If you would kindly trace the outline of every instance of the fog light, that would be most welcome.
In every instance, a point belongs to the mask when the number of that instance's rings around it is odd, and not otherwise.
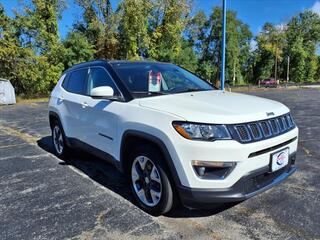
[[[192,165],[196,173],[200,178],[209,179],[223,179],[227,177],[232,171],[236,165],[236,163],[232,162],[220,162],[202,161],[194,160],[193,162],[192,160]]]
[[[204,176],[206,168],[205,170],[205,167],[199,167],[198,166],[197,171],[199,175],[200,176]]]

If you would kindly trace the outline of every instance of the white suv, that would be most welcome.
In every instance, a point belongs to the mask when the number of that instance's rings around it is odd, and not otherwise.
[[[262,98],[216,90],[210,84],[184,69],[172,64],[155,62],[104,61],[100,60],[79,64],[65,71],[52,92],[49,104],[49,117],[55,151],[60,158],[73,148],[80,147],[111,162],[128,177],[134,196],[141,208],[154,215],[162,214],[169,211],[177,200],[189,208],[206,208],[217,202],[241,201],[264,191],[285,179],[295,171],[295,154],[297,150],[298,130],[287,107],[280,103]]]

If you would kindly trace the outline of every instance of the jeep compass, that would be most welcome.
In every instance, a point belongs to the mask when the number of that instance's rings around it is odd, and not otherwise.
[[[232,202],[245,200],[268,189],[284,180],[296,170],[295,161],[298,138],[298,130],[288,108],[279,102],[253,96],[217,90],[211,84],[188,71],[173,64],[148,61],[109,61],[99,60],[75,65],[64,72],[51,94],[49,105],[49,117],[55,154],[59,157],[64,157],[75,148],[82,148],[115,165],[128,179],[134,197],[138,205],[147,212],[154,215],[162,214],[171,210],[175,204],[180,202],[187,207],[196,208],[207,208],[218,202]]]

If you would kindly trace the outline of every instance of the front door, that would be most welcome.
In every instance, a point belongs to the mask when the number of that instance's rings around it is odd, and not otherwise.
[[[118,113],[120,106],[122,103],[105,99],[94,99],[90,97],[87,102],[86,115],[83,116],[88,130],[85,137],[85,142],[113,156],[114,156],[114,144],[116,140],[117,127],[118,121]],[[115,94],[120,94],[120,93],[108,72],[104,68],[100,67],[94,67],[89,70],[87,85],[87,93],[89,96],[92,88],[103,86],[109,86],[113,88]]]

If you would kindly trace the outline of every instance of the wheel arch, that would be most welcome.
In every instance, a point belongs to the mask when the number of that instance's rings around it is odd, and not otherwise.
[[[49,111],[49,120],[50,128],[52,129],[54,121],[56,120],[59,121],[60,125],[61,123],[61,122],[60,118],[58,114],[52,111]]]
[[[127,156],[130,150],[133,150],[134,147],[140,144],[146,143],[151,144],[159,149],[165,161],[165,163],[168,168],[171,177],[173,181],[176,186],[180,186],[181,184],[177,172],[170,154],[166,146],[162,140],[155,136],[141,131],[133,130],[128,130],[124,132],[122,137],[120,151],[120,158],[121,170],[126,173],[128,160]]]
[[[52,129],[54,122],[54,121],[58,121],[61,126],[63,135],[64,135],[64,137],[68,146],[71,147],[72,145],[68,137],[66,136],[65,131],[63,125],[59,116],[56,112],[50,111],[49,112],[49,124],[51,129]]]

